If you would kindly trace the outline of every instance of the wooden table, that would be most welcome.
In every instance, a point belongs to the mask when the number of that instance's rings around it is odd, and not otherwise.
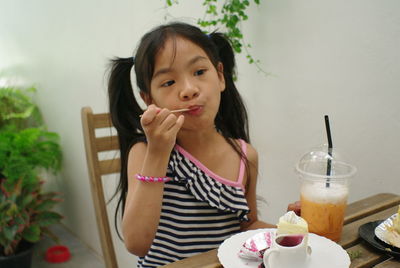
[[[359,237],[358,232],[358,228],[365,223],[373,221],[386,219],[397,212],[398,205],[400,204],[400,196],[388,193],[381,193],[355,202],[348,205],[346,212],[345,221],[341,241],[338,243],[349,252],[357,252],[361,254],[351,262],[350,268],[373,267],[379,268],[400,267],[400,260],[380,252],[373,248]],[[223,267],[220,263],[217,256],[217,249],[209,251],[186,259],[184,259],[162,267],[171,268],[219,268]]]

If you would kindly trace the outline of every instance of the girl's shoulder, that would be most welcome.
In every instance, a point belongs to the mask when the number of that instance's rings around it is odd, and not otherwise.
[[[250,144],[248,144],[248,152],[247,156],[249,160],[249,161],[254,162],[258,162],[258,153],[256,149]]]
[[[241,147],[243,152],[249,161],[253,162],[257,162],[258,160],[258,153],[256,149],[249,143],[241,139],[235,139],[235,143],[236,141]]]

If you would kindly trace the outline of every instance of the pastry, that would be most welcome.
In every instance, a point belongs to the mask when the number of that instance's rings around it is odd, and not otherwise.
[[[400,248],[400,205],[397,213],[393,220],[393,225],[391,226],[387,226],[386,239],[391,245],[396,247],[399,248]]]
[[[277,235],[286,234],[308,234],[308,225],[306,221],[302,218],[296,215],[293,211],[289,211],[279,219],[279,221],[277,225]]]

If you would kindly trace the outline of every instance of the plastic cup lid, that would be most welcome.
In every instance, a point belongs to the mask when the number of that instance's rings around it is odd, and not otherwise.
[[[308,152],[303,155],[298,162],[295,167],[296,171],[301,175],[307,177],[337,179],[346,179],[352,177],[357,171],[356,167],[346,162],[337,151],[334,147],[330,153],[327,145],[321,145],[313,148]],[[330,167],[330,173],[328,176],[327,172],[328,160]]]

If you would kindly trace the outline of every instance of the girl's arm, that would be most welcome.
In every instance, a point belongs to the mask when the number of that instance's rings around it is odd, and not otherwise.
[[[137,143],[130,150],[128,158],[128,189],[124,213],[122,221],[122,229],[125,245],[130,252],[138,256],[142,256],[146,255],[153,241],[159,223],[164,187],[164,183],[160,182],[146,182],[137,180],[135,176],[138,173],[145,176],[162,177],[166,176],[168,161],[172,150],[176,140],[176,135],[183,123],[183,116],[177,117],[165,109],[157,109],[152,104],[143,115],[141,120],[147,139],[147,143]]]
[[[146,255],[154,238],[159,221],[163,194],[164,183],[156,182],[145,182],[137,180],[135,175],[139,173],[144,175],[156,177],[165,177],[169,154],[164,156],[158,155],[154,155],[145,143],[137,143],[131,148],[128,159],[128,189],[124,213],[122,221],[122,231],[125,245],[129,252],[138,256],[142,256]]]
[[[248,154],[247,155],[249,161],[250,175],[247,179],[248,180],[248,187],[246,190],[246,197],[250,212],[248,215],[249,221],[241,223],[241,230],[243,231],[262,228],[276,228],[276,225],[275,225],[258,220],[257,210],[256,193],[257,180],[258,168],[258,155],[256,150],[252,146],[248,144],[247,149]]]

